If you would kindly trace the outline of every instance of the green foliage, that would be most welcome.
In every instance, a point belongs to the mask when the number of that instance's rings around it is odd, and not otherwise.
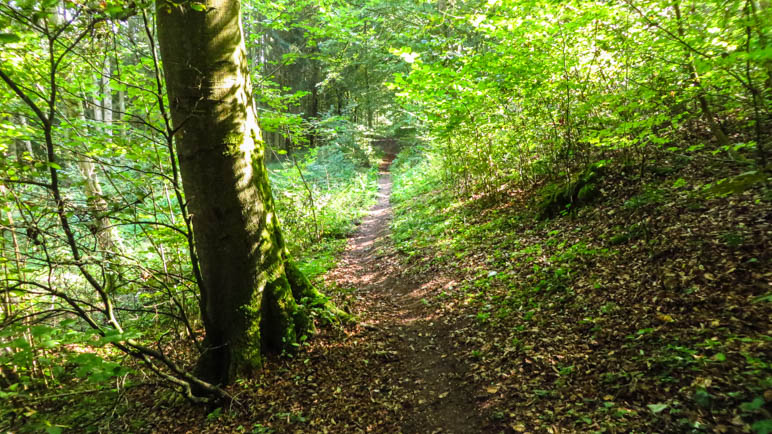
[[[769,90],[769,54],[762,24],[771,17],[769,8],[752,8],[745,3],[702,2],[689,7],[652,1],[634,2],[562,2],[505,0],[492,2],[475,1],[435,7],[423,17],[422,37],[394,47],[391,53],[409,65],[409,71],[395,74],[392,85],[406,110],[416,115],[422,132],[432,141],[430,150],[441,167],[445,182],[461,191],[495,191],[515,184],[528,187],[546,177],[569,181],[595,158],[620,157],[642,173],[653,150],[667,146],[671,151],[692,152],[705,145],[736,160],[746,162],[749,155],[763,163],[768,151],[763,143],[769,139],[768,121],[764,119],[772,94]],[[715,140],[709,144],[682,142],[688,126],[703,122]],[[759,180],[747,176],[716,191],[735,190]],[[735,143],[727,143],[723,129],[740,135]],[[578,187],[584,198],[593,195],[592,186]],[[734,120],[716,125],[728,116]],[[693,62],[693,71],[683,62]]]
[[[754,423],[751,428],[753,429],[755,433],[760,434],[767,434],[772,433],[772,419],[763,419],[765,420],[760,420]]]
[[[646,188],[643,192],[625,201],[623,207],[631,209],[636,209],[652,205],[657,205],[662,203],[664,198],[664,191],[657,189],[652,189]]]
[[[274,191],[276,206],[290,250],[300,257],[301,269],[313,276],[323,273],[335,263],[334,253],[340,252],[345,245],[344,238],[353,228],[355,223],[374,202],[377,188],[377,171],[369,165],[365,166],[356,156],[348,153],[343,145],[329,145],[309,150],[294,156],[297,166],[288,159],[269,164],[270,176]]]

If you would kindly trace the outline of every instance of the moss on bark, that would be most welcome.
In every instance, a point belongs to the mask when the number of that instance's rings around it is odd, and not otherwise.
[[[188,3],[175,4],[158,1],[158,31],[173,124],[179,129],[175,138],[183,184],[190,213],[203,282],[201,290],[201,311],[206,333],[202,354],[194,372],[202,379],[213,384],[227,384],[237,376],[260,368],[266,351],[291,351],[311,325],[310,313],[314,309],[328,309],[328,318],[343,314],[329,300],[316,290],[289,259],[280,231],[264,160],[264,150],[257,126],[240,17],[240,3],[236,0],[205,0],[203,10],[193,10]]]

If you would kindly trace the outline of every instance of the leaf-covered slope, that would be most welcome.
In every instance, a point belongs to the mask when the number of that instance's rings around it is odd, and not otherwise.
[[[762,186],[720,198],[706,184],[718,173],[732,174],[732,169],[709,156],[664,160],[658,172],[638,181],[637,172],[614,165],[600,184],[600,198],[569,215],[538,223],[535,195],[518,192],[503,200],[454,200],[427,177],[428,164],[403,164],[396,186],[395,241],[408,254],[415,273],[451,275],[454,279],[437,290],[435,305],[442,309],[451,328],[456,318],[473,317],[476,323],[456,332],[457,348],[469,362],[469,380],[478,384],[480,403],[502,427],[516,431],[686,432],[696,430],[769,432],[772,391],[770,324],[770,219],[772,210]]]

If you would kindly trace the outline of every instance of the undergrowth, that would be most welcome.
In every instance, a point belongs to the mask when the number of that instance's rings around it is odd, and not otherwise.
[[[332,144],[305,151],[269,164],[270,177],[277,209],[285,236],[291,252],[298,259],[301,270],[311,279],[324,273],[335,265],[337,256],[345,246],[346,238],[357,222],[375,202],[377,187],[377,170],[374,162],[365,161]]]
[[[80,432],[111,431],[111,423],[141,406],[143,414],[156,406],[177,405],[182,398],[172,390],[158,390],[158,385],[141,374],[141,367],[110,347],[108,343],[131,338],[154,337],[159,348],[174,354],[186,363],[193,364],[194,350],[185,344],[189,331],[180,328],[180,323],[169,320],[157,311],[166,292],[159,289],[153,293],[148,287],[145,292],[120,296],[125,304],[131,302],[135,310],[122,314],[129,329],[124,333],[99,337],[72,320],[63,320],[55,327],[45,325],[19,326],[22,331],[9,327],[0,330],[0,338],[4,343],[0,351],[0,432],[21,427],[19,432]],[[374,202],[377,189],[377,170],[334,145],[327,145],[296,155],[297,167],[289,157],[269,165],[269,170],[277,210],[288,246],[301,269],[309,278],[314,279],[334,266],[356,221]],[[144,423],[138,418],[131,431],[142,431]],[[190,316],[194,317],[196,305],[184,305]],[[135,402],[127,396],[144,395],[143,400]]]

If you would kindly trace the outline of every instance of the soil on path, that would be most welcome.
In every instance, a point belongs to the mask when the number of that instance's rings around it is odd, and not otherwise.
[[[445,283],[440,277],[408,275],[391,245],[389,228],[392,212],[389,200],[391,192],[391,179],[388,168],[395,155],[389,155],[380,166],[378,201],[350,241],[339,266],[328,275],[328,279],[345,288],[351,288],[354,299],[352,310],[358,317],[370,341],[376,345],[371,375],[372,387],[376,394],[388,396],[398,424],[405,433],[476,433],[486,431],[485,422],[468,378],[469,374],[467,364],[455,357],[454,350],[459,345],[457,337],[460,319],[444,317],[427,301],[435,291]]]

